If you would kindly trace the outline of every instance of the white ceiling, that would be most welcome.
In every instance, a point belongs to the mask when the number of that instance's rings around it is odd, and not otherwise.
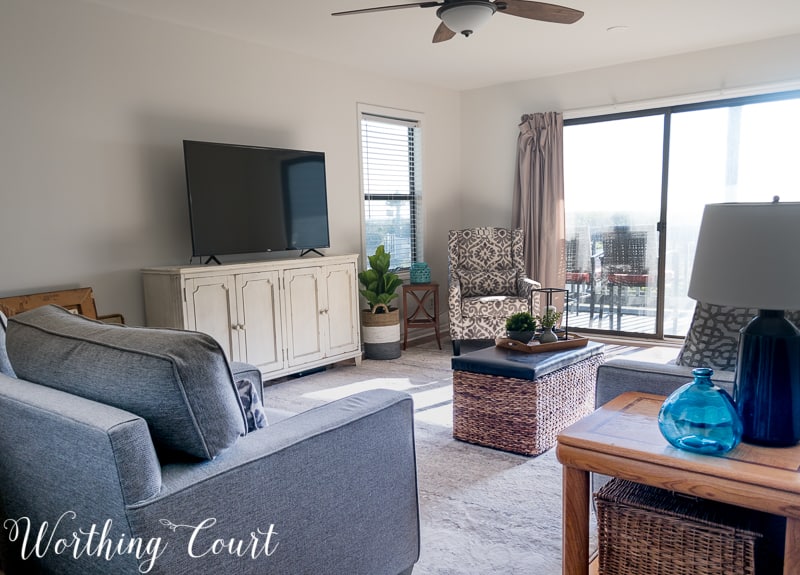
[[[332,17],[331,12],[407,3],[401,0],[91,0],[124,11],[249,41],[381,74],[458,90],[463,90],[741,43],[800,33],[800,0],[568,0],[562,4],[586,12],[576,24],[566,25],[538,22],[496,13],[486,26],[467,39],[459,35],[446,43],[432,44],[431,39],[439,22],[435,8],[412,8],[357,15]]]

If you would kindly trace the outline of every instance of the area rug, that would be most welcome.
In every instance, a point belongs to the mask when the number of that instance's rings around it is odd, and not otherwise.
[[[284,380],[265,389],[265,405],[287,411],[298,412],[365,389],[386,388],[406,391],[414,397],[415,429],[421,521],[421,556],[414,570],[414,575],[458,575],[517,574],[556,575],[561,573],[561,468],[552,449],[537,457],[527,457],[465,443],[452,438],[452,377],[449,346],[440,351],[434,343],[408,348],[398,360],[364,360],[361,366],[339,365],[319,373]]]

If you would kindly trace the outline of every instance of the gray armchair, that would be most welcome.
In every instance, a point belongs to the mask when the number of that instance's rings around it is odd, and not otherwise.
[[[449,328],[455,356],[460,354],[460,344],[462,340],[493,339],[505,332],[505,321],[508,316],[521,311],[534,312],[535,300],[533,290],[542,287],[539,283],[527,277],[523,257],[523,237],[521,229],[483,227],[450,231],[448,239],[448,288]]]
[[[409,575],[420,551],[412,402],[407,394],[384,390],[364,392],[282,420],[260,429],[251,429],[230,368],[216,342],[199,333],[105,325],[50,306],[14,316],[0,333],[0,522],[0,556],[6,575],[22,573],[212,573]],[[28,525],[34,538],[40,529],[78,544],[68,547],[23,545]],[[93,528],[95,550],[105,527],[112,551],[109,557],[83,551]]]

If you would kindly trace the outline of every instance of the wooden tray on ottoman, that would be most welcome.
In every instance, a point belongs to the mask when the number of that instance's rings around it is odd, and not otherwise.
[[[593,411],[596,372],[603,359],[603,345],[593,342],[581,348],[562,352],[529,355],[496,347],[481,350],[453,358],[453,436],[460,440],[525,455],[538,455],[554,446],[559,432]]]
[[[510,349],[527,353],[539,353],[555,351],[559,351],[586,346],[590,342],[588,338],[578,335],[570,334],[566,339],[550,343],[542,343],[537,340],[533,340],[527,344],[510,338],[502,337],[495,338],[495,346],[506,349]]]

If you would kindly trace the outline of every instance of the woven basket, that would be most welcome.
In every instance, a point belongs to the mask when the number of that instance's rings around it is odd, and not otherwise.
[[[595,494],[597,518],[600,575],[731,575],[778,574],[782,572],[782,544],[785,521],[775,516],[721,503],[679,495],[665,490],[614,478]]]
[[[456,439],[525,455],[538,455],[554,446],[559,433],[565,428],[593,411],[596,373],[603,360],[602,353],[547,374],[534,381],[493,375],[480,374],[459,370],[453,371],[453,435]]]
[[[394,359],[400,357],[401,353],[400,339],[400,318],[398,309],[391,310],[384,304],[377,304],[373,310],[361,310],[362,334],[364,345],[364,357],[368,359]],[[375,313],[380,309],[384,313]]]

